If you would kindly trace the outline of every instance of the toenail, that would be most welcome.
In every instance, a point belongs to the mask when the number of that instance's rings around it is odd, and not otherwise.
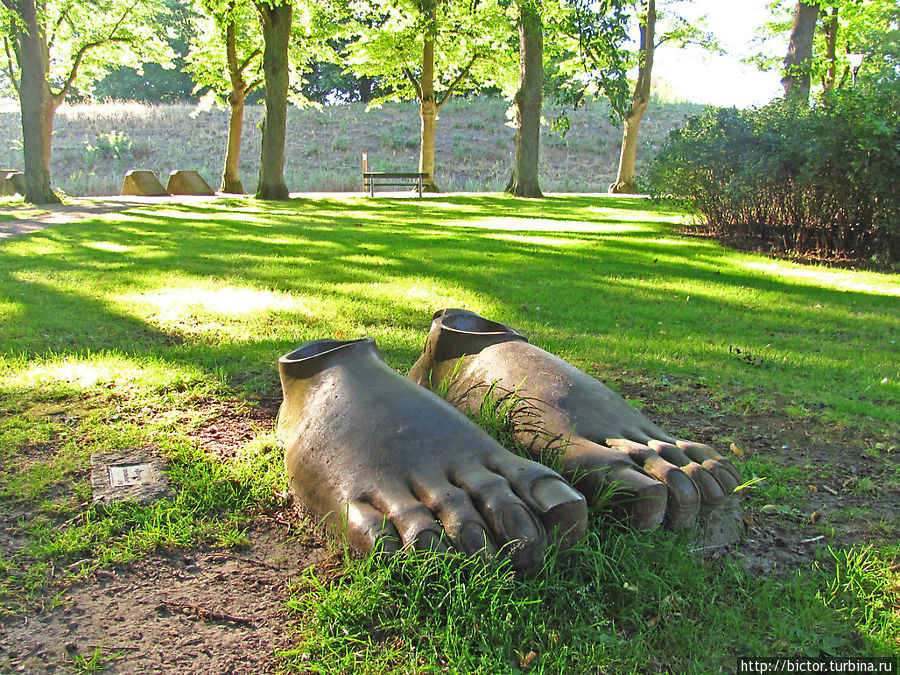
[[[480,551],[493,548],[489,541],[487,532],[478,523],[470,521],[464,524],[460,529],[458,535],[459,548],[467,554],[473,554]]]
[[[508,540],[520,540],[524,542],[540,539],[540,533],[534,521],[527,510],[522,506],[518,504],[509,504],[502,510],[502,521],[506,536]]]
[[[440,549],[443,547],[441,537],[439,534],[430,530],[424,530],[418,534],[413,544],[413,549],[420,551],[435,551]]]
[[[557,506],[578,501],[583,501],[583,497],[566,483],[554,477],[545,477],[537,480],[532,487],[531,493],[534,499],[543,511],[547,512]]]

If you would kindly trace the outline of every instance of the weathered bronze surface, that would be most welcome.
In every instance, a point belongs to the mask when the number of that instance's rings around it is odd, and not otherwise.
[[[353,548],[365,553],[379,544],[388,552],[404,547],[442,551],[452,548],[474,555],[504,550],[517,568],[526,569],[540,564],[549,531],[565,538],[564,544],[580,539],[586,531],[586,500],[548,468],[508,452],[470,420],[439,397],[396,373],[383,361],[372,338],[351,341],[319,340],[307,343],[278,360],[284,398],[278,418],[277,436],[286,448],[285,460],[291,486],[300,504],[320,518],[339,536],[345,534]]]
[[[532,451],[533,458],[552,465],[591,501],[601,492],[615,485],[616,497],[636,528],[654,528],[665,519],[670,526],[693,526],[702,515],[719,506],[740,482],[740,474],[728,461],[707,445],[677,439],[658,427],[611,389],[563,360],[535,346],[513,328],[486,319],[468,310],[447,309],[436,311],[423,353],[409,374],[410,379],[427,388],[445,387],[448,400],[461,410],[478,409],[492,384],[494,396],[515,396],[521,400],[513,417],[518,440]]]

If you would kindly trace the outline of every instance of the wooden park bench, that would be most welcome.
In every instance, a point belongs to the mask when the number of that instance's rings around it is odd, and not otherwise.
[[[428,178],[429,173],[413,172],[376,172],[367,170],[367,153],[362,153],[362,160],[363,190],[368,193],[370,197],[374,197],[376,185],[387,187],[416,187],[418,191],[418,195],[421,199],[423,191],[423,180]]]

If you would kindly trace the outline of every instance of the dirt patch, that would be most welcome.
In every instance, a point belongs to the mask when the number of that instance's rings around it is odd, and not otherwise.
[[[93,578],[70,588],[56,600],[60,605],[48,611],[11,617],[0,623],[0,672],[65,673],[80,656],[89,662],[99,649],[99,661],[108,664],[107,673],[166,673],[171,674],[264,673],[276,671],[276,651],[289,646],[289,617],[285,608],[289,586],[308,566],[330,566],[329,552],[319,540],[292,538],[288,529],[276,521],[259,519],[247,533],[250,545],[235,551],[204,549],[155,555],[127,564],[97,571]]]
[[[264,399],[251,402],[235,399],[225,403],[214,399],[199,404],[198,409],[199,422],[195,427],[188,431],[188,435],[197,440],[205,450],[221,458],[226,459],[233,457],[236,451],[262,432],[268,432],[274,429],[277,412],[281,402],[280,398]]]

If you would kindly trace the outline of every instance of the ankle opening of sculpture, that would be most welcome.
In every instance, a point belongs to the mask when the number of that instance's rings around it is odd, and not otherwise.
[[[460,309],[445,309],[435,314],[435,318],[440,318],[440,323],[444,328],[461,333],[469,333],[481,335],[514,335],[524,339],[524,335],[507,325],[489,320],[471,311]]]
[[[324,356],[340,349],[345,349],[362,344],[374,347],[374,339],[367,337],[362,339],[350,340],[320,339],[305,343],[299,348],[283,356],[279,360],[280,363],[292,363]]]

